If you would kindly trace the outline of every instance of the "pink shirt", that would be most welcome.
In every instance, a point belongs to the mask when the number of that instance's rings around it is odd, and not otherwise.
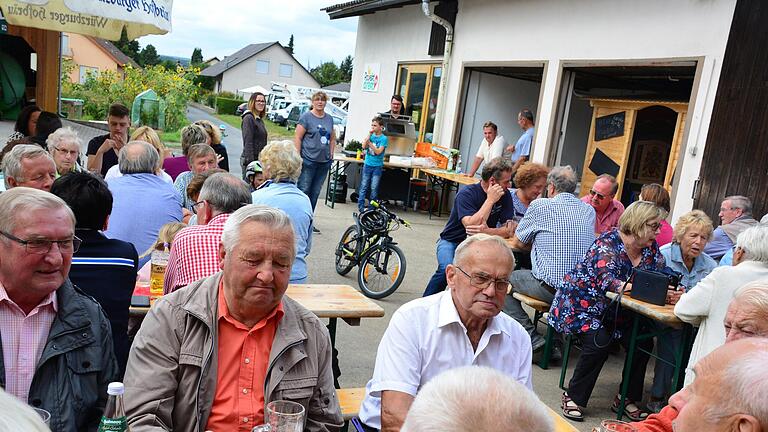
[[[596,213],[595,224],[595,231],[597,235],[599,235],[611,230],[618,226],[618,222],[625,209],[623,204],[620,201],[613,199],[603,214]],[[580,199],[586,203],[591,205],[591,195],[586,195]]]
[[[29,314],[25,314],[23,310],[9,298],[4,287],[0,283],[0,334],[2,346],[6,385],[5,390],[26,403],[31,383],[36,370],[37,363],[41,356],[47,341],[51,326],[56,316],[57,308],[57,299],[55,291],[46,296]]]
[[[660,233],[656,236],[656,240],[659,246],[663,246],[663,245],[671,243],[673,239],[673,229],[669,223],[665,220],[660,221]]]

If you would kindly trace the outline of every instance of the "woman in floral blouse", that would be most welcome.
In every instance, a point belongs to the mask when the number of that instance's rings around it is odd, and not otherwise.
[[[660,223],[666,216],[666,211],[647,201],[638,201],[629,206],[619,220],[618,228],[603,234],[592,245],[581,262],[571,271],[565,275],[563,283],[556,293],[550,311],[549,322],[559,332],[573,335],[581,340],[583,348],[568,387],[568,391],[563,393],[562,408],[564,416],[576,420],[583,420],[582,407],[586,406],[603,365],[609,355],[612,339],[619,338],[626,342],[622,336],[622,324],[615,322],[615,306],[611,306],[606,291],[619,292],[631,275],[633,269],[662,270],[665,266],[665,261],[655,240],[660,228]],[[639,350],[635,354],[624,413],[634,421],[643,420],[648,415],[634,403],[642,398],[645,371],[649,355]],[[652,341],[646,340],[638,343],[638,347],[650,351],[652,347]],[[619,320],[627,324],[632,321],[626,319],[630,312],[624,309]],[[618,410],[620,400],[618,395],[613,404],[614,411]]]

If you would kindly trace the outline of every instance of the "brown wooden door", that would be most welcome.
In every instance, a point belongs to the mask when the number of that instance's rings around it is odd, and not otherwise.
[[[598,173],[594,171],[598,166],[605,167],[614,164],[618,166],[618,171],[608,172],[617,178],[619,186],[617,197],[621,196],[623,182],[626,171],[635,120],[636,110],[597,106],[593,111],[593,116],[588,145],[585,157],[585,161],[581,179],[581,189],[580,196],[586,195],[599,175],[606,173],[605,170],[598,169]],[[600,118],[604,118],[624,111],[624,126],[622,135],[596,141],[596,124]]]

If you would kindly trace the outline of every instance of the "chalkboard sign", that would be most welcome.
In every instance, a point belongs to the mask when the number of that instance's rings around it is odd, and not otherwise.
[[[597,118],[595,126],[595,135],[594,140],[599,141],[624,135],[625,115],[625,111]]]

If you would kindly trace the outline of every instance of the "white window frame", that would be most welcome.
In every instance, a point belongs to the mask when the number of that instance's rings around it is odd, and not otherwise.
[[[265,60],[257,59],[256,62],[256,72],[262,74],[269,74],[270,61],[269,60]],[[260,65],[262,68],[265,63],[266,65],[266,71],[261,71],[260,69]]]
[[[292,64],[280,63],[279,74],[280,77],[292,78],[293,72],[293,66]],[[287,68],[288,73],[284,73],[284,67]]]

